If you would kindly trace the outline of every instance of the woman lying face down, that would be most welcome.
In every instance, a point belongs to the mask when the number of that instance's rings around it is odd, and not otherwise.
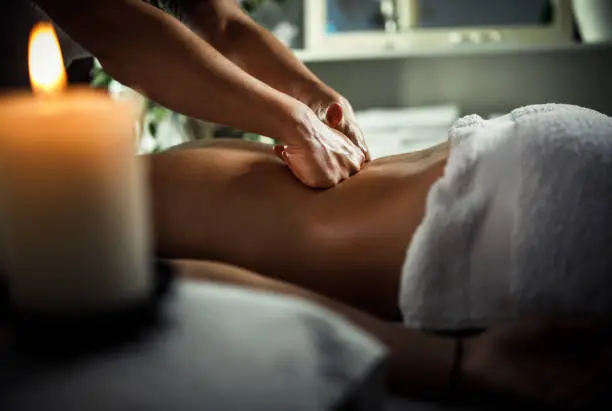
[[[612,265],[603,255],[612,242],[612,225],[606,216],[612,203],[612,178],[607,178],[612,154],[612,119],[593,111],[565,105],[544,105],[521,108],[499,119],[485,120],[473,115],[460,120],[451,128],[450,143],[419,152],[374,160],[360,173],[329,191],[315,191],[300,185],[268,146],[240,141],[215,141],[194,147],[160,153],[150,157],[152,189],[158,252],[162,257],[218,260],[238,265],[267,276],[295,284],[388,319],[404,318],[406,324],[431,329],[479,328],[517,315],[521,311],[577,311],[612,312],[612,293],[603,292],[600,287]]]
[[[386,317],[398,318],[397,295],[402,263],[413,232],[422,220],[426,197],[431,185],[442,175],[447,153],[446,145],[421,152],[374,160],[358,174],[331,190],[318,191],[307,188],[298,182],[269,146],[246,141],[216,140],[193,147],[152,155],[150,165],[158,252],[162,257],[205,259],[227,262],[250,269],[264,275],[294,283]]]
[[[158,252],[164,257],[201,259],[175,262],[182,275],[199,280],[217,282],[301,298],[332,310],[377,338],[388,350],[388,387],[400,394],[445,398],[459,390],[463,399],[494,397],[494,409],[516,397],[566,407],[599,399],[600,392],[607,392],[610,336],[608,329],[563,314],[610,313],[610,287],[605,286],[610,267],[606,253],[612,231],[607,216],[612,179],[608,177],[612,155],[612,127],[610,118],[595,112],[568,106],[538,106],[519,110],[492,122],[472,116],[458,121],[451,131],[450,148],[444,145],[429,150],[373,161],[364,171],[330,191],[313,191],[298,184],[268,146],[236,141],[215,141],[199,147],[157,154],[150,158]],[[456,340],[414,329],[452,330],[487,327],[482,334]],[[380,319],[400,319],[400,306],[406,328]],[[550,312],[557,315],[554,320],[540,318]],[[200,260],[221,260],[235,265]]]

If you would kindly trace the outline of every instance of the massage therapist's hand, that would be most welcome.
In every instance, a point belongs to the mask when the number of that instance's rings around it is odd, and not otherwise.
[[[313,109],[318,115],[320,119],[327,122],[330,126],[346,136],[361,149],[365,156],[366,161],[370,161],[370,154],[362,131],[358,124],[352,107],[348,100],[341,96],[337,96],[330,99],[322,99],[310,104]]]
[[[495,395],[502,395],[524,400],[533,400],[548,405],[575,408],[590,404],[604,393],[612,371],[612,333],[608,328],[587,322],[573,321],[561,322],[557,321],[533,319],[519,322],[493,329],[465,341],[465,350],[461,366],[462,375],[460,384],[467,394],[471,392],[489,393]]]
[[[366,156],[360,147],[355,144],[344,135],[333,128],[334,123],[341,115],[341,108],[337,103],[327,109],[328,121],[322,121],[315,112],[304,105],[298,126],[289,131],[284,145],[276,145],[275,150],[276,154],[286,163],[298,179],[308,186],[315,188],[327,188],[332,187],[346,179],[360,170],[366,161]]]

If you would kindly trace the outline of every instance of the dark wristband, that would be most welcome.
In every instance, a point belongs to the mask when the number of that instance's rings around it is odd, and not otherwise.
[[[448,389],[448,396],[450,401],[454,403],[461,401],[462,381],[462,366],[464,354],[464,340],[460,337],[456,337],[455,339],[453,361],[449,376]]]

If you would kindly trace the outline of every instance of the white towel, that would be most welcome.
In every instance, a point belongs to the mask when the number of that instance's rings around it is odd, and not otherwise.
[[[443,177],[430,189],[425,217],[415,234],[407,252],[402,274],[400,304],[406,326],[437,330],[451,330],[486,327],[497,322],[529,314],[590,314],[612,317],[612,118],[592,110],[570,105],[547,104],[520,108],[500,118],[485,120],[475,115],[460,119],[450,128],[451,152]]]

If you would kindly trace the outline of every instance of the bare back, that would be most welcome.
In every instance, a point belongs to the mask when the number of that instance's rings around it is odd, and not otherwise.
[[[421,152],[375,160],[355,176],[330,190],[313,190],[299,183],[288,169],[274,154],[270,146],[237,140],[216,140],[195,147],[173,150],[150,156],[150,171],[158,252],[162,257],[210,259],[239,265],[267,276],[285,280],[345,301],[359,298],[361,293],[352,286],[351,277],[359,276],[359,288],[372,299],[372,289],[379,290],[381,299],[396,299],[401,266],[408,245],[423,216],[426,197],[430,187],[442,174],[446,156],[446,147],[440,146]]]

